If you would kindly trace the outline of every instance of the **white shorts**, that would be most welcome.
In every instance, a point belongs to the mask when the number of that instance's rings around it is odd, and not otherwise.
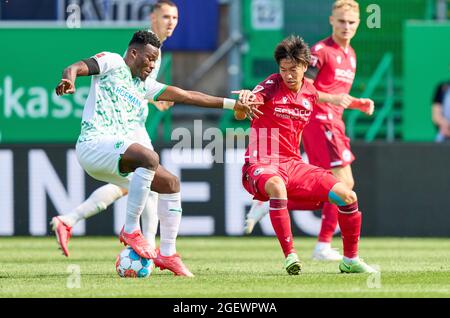
[[[95,179],[114,184],[123,188],[128,189],[132,173],[120,173],[119,168],[119,163],[122,156],[131,144],[138,143],[152,150],[154,150],[149,137],[145,129],[138,129],[132,139],[119,136],[102,136],[90,141],[81,142],[76,144],[76,152],[79,163],[88,174]]]
[[[154,150],[154,148],[152,144],[149,136],[147,130],[143,127],[141,127],[136,130],[134,136],[131,138],[134,140],[145,147],[150,148],[148,149]]]

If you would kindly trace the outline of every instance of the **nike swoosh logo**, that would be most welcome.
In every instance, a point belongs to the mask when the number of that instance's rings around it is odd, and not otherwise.
[[[347,265],[344,261],[342,264],[346,269],[350,270],[351,269],[349,265]]]
[[[182,213],[182,209],[169,209],[170,212],[175,212]]]

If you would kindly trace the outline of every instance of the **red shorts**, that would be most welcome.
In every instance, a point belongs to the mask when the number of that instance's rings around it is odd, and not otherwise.
[[[332,123],[326,122],[311,121],[304,129],[302,137],[303,146],[309,160],[309,163],[326,169],[329,169],[337,167],[344,167],[352,163],[356,159],[350,149],[350,139],[345,134],[345,124],[341,121],[337,121]]]
[[[303,210],[316,210],[322,207],[323,202],[328,202],[328,195],[330,190],[338,181],[330,171],[305,163],[299,159],[290,159],[289,161],[281,162],[278,165],[257,163],[245,163],[242,169],[243,175],[242,181],[244,187],[256,200],[265,201],[270,200],[264,188],[266,183],[271,177],[278,176],[284,180],[286,186],[288,197],[288,209]]]

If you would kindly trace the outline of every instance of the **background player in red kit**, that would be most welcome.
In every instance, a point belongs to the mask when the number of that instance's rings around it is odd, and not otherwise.
[[[272,75],[255,87],[253,93],[257,101],[265,103],[259,108],[263,114],[251,121],[250,139],[243,168],[243,184],[246,190],[258,200],[265,201],[269,200],[270,210],[270,219],[285,256],[285,270],[293,276],[301,271],[301,264],[294,248],[288,209],[316,209],[321,207],[324,202],[330,202],[339,206],[338,220],[341,229],[344,248],[344,257],[338,268],[343,272],[351,273],[372,272],[375,271],[358,257],[358,243],[361,225],[361,212],[359,211],[356,193],[344,183],[339,181],[330,171],[303,162],[299,150],[299,146],[303,130],[310,120],[318,100],[318,92],[312,84],[304,80],[304,74],[310,62],[310,50],[300,37],[290,36],[284,40],[276,47],[274,56],[281,73]]]
[[[318,103],[313,112],[309,124],[305,128],[303,134],[303,145],[310,163],[331,171],[338,179],[353,190],[354,182],[350,164],[355,158],[350,149],[350,140],[345,134],[345,125],[342,119],[344,108],[351,108],[358,109],[369,114],[373,114],[374,104],[370,99],[357,99],[348,95],[351,89],[356,70],[356,55],[349,42],[354,36],[359,24],[359,8],[358,3],[352,0],[338,0],[333,5],[330,23],[333,29],[332,35],[314,45],[311,50],[311,61],[305,76],[312,81],[316,89],[321,93],[336,94],[341,98],[331,103]],[[322,210],[322,225],[316,246],[313,253],[313,259],[320,260],[341,260],[342,256],[336,250],[331,248],[331,241],[337,226],[338,211],[336,205],[329,203],[324,203]],[[258,202],[254,202],[246,220],[246,232],[250,233],[255,225],[267,212],[267,207]]]
[[[356,32],[360,21],[359,16],[359,4],[352,0],[339,0],[334,3],[330,20],[333,31],[332,35],[314,45],[311,50],[312,60],[306,76],[314,81],[316,89],[323,92],[333,94],[348,94],[352,86],[356,70],[356,55],[350,43]],[[350,140],[345,134],[345,126],[342,116],[344,108],[327,103],[319,103],[315,109],[310,122],[303,135],[303,145],[311,164],[330,170],[337,178],[353,190],[354,182],[351,165],[355,158],[350,149]],[[338,210],[336,205],[325,203],[322,210],[322,224],[316,247],[312,257],[316,259],[332,259],[336,256],[330,246],[337,224]],[[373,101],[366,99],[360,99],[351,104],[351,108],[356,108],[371,114],[373,110]]]

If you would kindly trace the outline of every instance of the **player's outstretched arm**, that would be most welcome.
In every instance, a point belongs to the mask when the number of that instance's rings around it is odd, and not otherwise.
[[[344,109],[348,108],[351,104],[354,98],[353,97],[349,95],[344,93],[340,94],[330,94],[319,91],[318,90],[319,102],[322,103],[328,103],[343,107]]]
[[[220,108],[233,109],[237,111],[245,112],[249,118],[258,118],[258,114],[262,113],[256,108],[263,103],[255,101],[253,101],[246,103],[245,104],[238,100],[219,97],[209,95],[195,91],[187,91],[174,86],[168,86],[166,90],[156,99],[161,100],[172,101],[178,103],[196,105],[201,107],[214,108]]]
[[[348,108],[353,109],[357,109],[364,113],[368,115],[372,115],[374,111],[374,104],[373,100],[366,98],[354,98],[352,102],[349,106]]]
[[[64,69],[61,80],[55,89],[56,94],[59,96],[66,94],[73,94],[75,91],[75,81],[77,76],[85,76],[90,75],[88,65],[84,61],[80,61],[73,64]]]
[[[365,98],[356,98],[344,93],[340,94],[330,94],[318,91],[319,102],[324,103],[330,103],[335,105],[340,106],[346,109],[357,109],[367,114],[368,115],[372,115],[374,110],[374,103],[371,99]]]

